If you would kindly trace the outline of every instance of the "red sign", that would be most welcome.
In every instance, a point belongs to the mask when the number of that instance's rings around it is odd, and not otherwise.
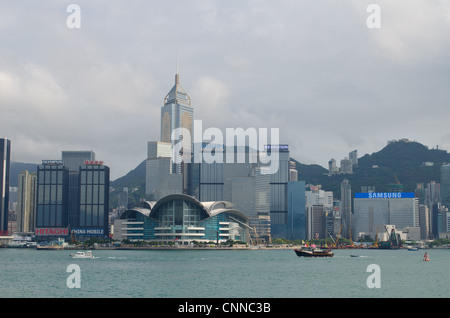
[[[35,231],[35,235],[68,235],[68,228],[36,228]]]
[[[103,165],[103,161],[97,161],[87,160],[83,163],[86,165]]]

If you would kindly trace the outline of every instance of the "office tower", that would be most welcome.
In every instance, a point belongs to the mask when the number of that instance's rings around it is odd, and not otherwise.
[[[79,168],[87,162],[95,162],[95,154],[93,151],[83,150],[77,150],[75,151],[62,151],[62,163],[64,167],[68,170],[68,211],[68,222],[72,227],[78,223],[79,211],[79,199],[80,195],[79,190]]]
[[[278,161],[278,169],[276,173],[263,175],[261,172],[264,166],[261,162],[257,161],[250,163],[250,158],[251,152],[247,149],[234,149],[234,156],[244,153],[248,160],[242,163],[238,162],[235,157],[234,162],[215,162],[209,163],[204,161],[200,164],[199,171],[199,195],[200,201],[216,201],[225,200],[237,205],[237,208],[249,215],[256,215],[257,213],[261,216],[269,212],[270,220],[270,233],[272,238],[276,238],[280,237],[287,238],[289,225],[288,218],[288,204],[287,199],[288,193],[289,171],[289,163],[290,159],[288,145],[271,145],[271,151],[278,151],[278,158],[273,158]],[[205,159],[205,153],[211,150],[203,148],[203,159]],[[255,222],[263,222],[252,217],[251,224]],[[266,219],[263,223],[267,224]]]
[[[37,178],[36,173],[30,173],[25,170],[19,174],[18,179],[18,193],[17,216],[17,232],[22,233],[34,233],[35,223],[36,200]]]
[[[164,105],[161,109],[161,142],[170,143],[172,147],[177,143],[179,139],[175,140],[172,140],[171,135],[174,130],[178,128],[185,128],[190,134],[190,149],[183,149],[182,152],[189,152],[192,157],[193,149],[193,119],[193,109],[191,105],[191,99],[180,83],[180,79],[179,74],[175,74],[175,84],[168,94],[166,96],[164,100]],[[172,168],[172,172],[178,173],[182,173],[182,164],[173,164]]]
[[[68,180],[68,170],[62,165],[62,161],[49,161],[45,160],[37,168],[37,191],[36,214],[36,224],[35,234],[40,236],[44,240],[57,233],[59,235],[67,235],[68,217],[68,197],[69,193]]]
[[[326,218],[329,212],[331,212],[333,208],[333,191],[325,191],[316,186],[308,186],[309,190],[304,192],[305,194],[305,233],[306,239],[325,238],[327,226],[326,225]]]
[[[413,192],[401,193],[396,192],[394,193],[355,193],[354,206],[354,232],[357,234],[363,233],[374,238],[378,229],[380,233],[385,233],[385,225],[394,225],[396,229],[415,228],[419,228],[420,214],[418,201]]]
[[[86,161],[86,163],[79,167],[79,187],[80,191],[79,210],[79,216],[78,225],[75,233],[80,237],[92,234],[107,237],[109,236],[108,218],[109,206],[109,181],[110,171],[109,167],[105,166],[101,163]]]
[[[148,142],[148,148],[146,163],[146,195],[149,200],[155,201],[160,199],[167,195],[172,194],[183,193],[183,175],[174,173],[172,169],[172,147],[171,143],[165,142]]]
[[[270,201],[271,231],[273,238],[281,238],[286,237],[286,232],[288,224],[288,212],[287,191],[287,187],[289,179],[289,165],[290,157],[289,148],[283,145],[285,147],[280,147],[274,151],[278,151],[278,156],[279,166],[277,172],[270,175],[270,187],[271,197]],[[271,145],[272,152],[275,145]]]
[[[351,186],[348,180],[344,179],[341,183],[341,210],[342,232],[342,236],[347,238],[354,237],[351,233],[352,229],[352,218],[351,211],[352,213],[351,194]]]
[[[440,184],[435,181],[431,181],[426,185],[425,192],[425,197],[424,202],[430,209],[432,204],[436,204],[441,201],[441,191]]]
[[[419,215],[420,235],[422,240],[425,240],[429,238],[430,228],[430,218],[429,209],[427,205],[421,204],[419,207]]]
[[[128,187],[124,187],[121,193],[118,194],[118,208],[122,211],[126,210],[128,207]]]
[[[305,181],[289,181],[287,185],[287,206],[288,210],[287,217],[287,234],[286,238],[293,240],[300,239],[306,239],[306,213],[305,208],[306,204],[305,199]]]
[[[148,142],[148,153],[146,161],[146,196],[148,200],[156,201],[170,194],[179,194],[183,193],[183,175],[181,174],[172,172],[172,165],[171,144],[164,142]]]
[[[64,152],[64,160],[45,160],[37,167],[37,201],[35,234],[38,241],[50,241],[60,237],[68,239],[74,233],[77,240],[82,241],[94,237],[101,237],[105,238],[109,236],[108,214],[109,210],[109,180],[110,174],[109,167],[105,166],[102,161],[88,160],[94,158],[92,152],[86,153],[76,152]],[[69,167],[64,166],[63,162],[67,163]]]
[[[11,141],[5,138],[0,138],[0,235],[8,235],[8,221],[9,199],[10,166],[11,148]]]
[[[442,205],[446,207],[450,208],[450,164],[446,164],[441,166],[440,171],[440,181],[441,199]]]

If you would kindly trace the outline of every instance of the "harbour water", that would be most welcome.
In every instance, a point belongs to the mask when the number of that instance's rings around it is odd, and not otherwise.
[[[401,250],[335,250],[334,258],[304,258],[296,256],[292,249],[257,250],[177,250],[171,251],[139,250],[93,250],[96,259],[72,259],[68,250],[50,251],[30,249],[14,249],[2,248],[0,252],[0,297],[5,298],[180,298],[386,298],[446,298],[450,296],[450,249],[435,249],[427,250],[430,256],[430,262],[422,261],[424,250],[415,251]],[[70,264],[79,265],[79,288],[69,288],[67,281],[73,271],[67,271]],[[378,287],[369,288],[368,281],[374,272],[367,269],[372,263],[379,266]]]

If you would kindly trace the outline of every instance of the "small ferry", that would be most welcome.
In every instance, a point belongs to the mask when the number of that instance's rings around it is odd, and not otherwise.
[[[297,256],[302,257],[333,257],[334,253],[329,250],[325,250],[314,247],[303,247],[299,249],[294,249],[295,252]]]
[[[95,258],[91,251],[83,252],[84,251],[79,251],[74,254],[70,254],[70,255],[72,258],[81,259],[93,259]]]
[[[38,244],[40,245],[36,245],[36,249],[39,250],[63,250],[64,248],[63,246],[59,245],[42,245]]]

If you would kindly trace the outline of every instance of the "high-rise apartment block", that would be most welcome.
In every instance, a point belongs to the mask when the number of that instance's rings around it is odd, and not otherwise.
[[[25,170],[20,173],[18,177],[18,193],[17,216],[17,227],[16,232],[25,234],[34,233],[35,223],[36,200],[37,180],[37,176],[35,172],[31,173]]]

